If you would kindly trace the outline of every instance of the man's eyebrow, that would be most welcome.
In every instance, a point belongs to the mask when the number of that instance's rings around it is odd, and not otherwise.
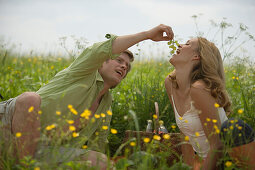
[[[123,58],[119,57],[115,58],[118,59],[120,59],[122,63],[123,61],[129,69],[130,67],[130,63],[126,62]]]

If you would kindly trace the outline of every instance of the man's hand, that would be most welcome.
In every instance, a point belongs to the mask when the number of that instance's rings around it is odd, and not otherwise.
[[[174,38],[174,34],[171,28],[172,27],[165,25],[161,24],[151,29],[150,30],[134,34],[122,36],[117,37],[114,41],[112,47],[112,53],[114,54],[118,54],[122,52],[128,48],[140,42],[145,40],[150,39],[154,41],[168,41]],[[166,36],[164,36],[164,31],[166,34]]]
[[[173,39],[174,38],[174,34],[171,27],[166,25],[161,24],[157,26],[146,32],[147,36],[147,38],[152,40],[155,41],[168,41]],[[164,36],[164,31],[166,34],[166,36]]]

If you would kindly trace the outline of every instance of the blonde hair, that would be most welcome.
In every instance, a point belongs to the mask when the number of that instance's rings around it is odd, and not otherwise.
[[[228,115],[231,111],[231,103],[226,90],[225,83],[225,77],[222,58],[218,49],[213,43],[204,38],[200,37],[198,37],[198,47],[197,51],[200,56],[200,62],[196,65],[194,67],[191,73],[191,84],[192,84],[198,80],[202,80],[206,83],[206,88],[210,91],[211,95],[215,98],[217,103],[223,108]],[[169,76],[172,81],[175,88],[179,88],[176,80],[176,76],[175,69]]]

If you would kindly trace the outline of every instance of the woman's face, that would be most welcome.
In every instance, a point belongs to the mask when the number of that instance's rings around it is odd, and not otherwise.
[[[196,38],[188,40],[185,44],[180,44],[176,52],[176,54],[174,54],[170,60],[170,63],[175,66],[184,64],[191,63],[191,62],[195,57],[199,56],[198,51],[197,53],[198,45],[198,39]]]

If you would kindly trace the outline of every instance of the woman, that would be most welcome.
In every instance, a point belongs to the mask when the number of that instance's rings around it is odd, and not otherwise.
[[[165,80],[165,86],[170,101],[174,109],[177,124],[181,132],[186,137],[182,139],[187,141],[191,144],[186,144],[182,145],[183,161],[193,167],[194,169],[199,168],[198,160],[202,160],[200,165],[205,169],[215,169],[217,161],[221,154],[219,151],[223,147],[219,137],[221,123],[228,119],[226,115],[230,113],[230,101],[227,94],[225,86],[225,79],[222,59],[219,50],[215,45],[204,38],[199,37],[190,40],[185,44],[181,44],[170,60],[170,63],[176,68]]]

